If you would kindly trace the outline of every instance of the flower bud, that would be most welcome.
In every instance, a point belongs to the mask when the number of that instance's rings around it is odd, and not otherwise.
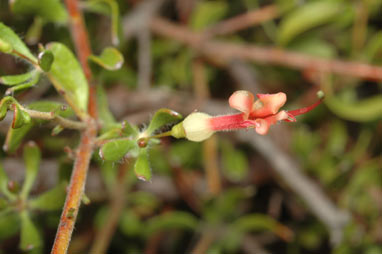
[[[199,112],[195,112],[197,113],[193,113],[186,117],[182,124],[185,133],[185,137],[189,140],[198,142],[201,141],[205,140],[211,136],[215,132],[211,127],[210,120],[211,116],[207,114]]]

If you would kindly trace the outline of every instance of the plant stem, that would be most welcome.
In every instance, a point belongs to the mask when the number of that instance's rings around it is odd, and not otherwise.
[[[56,122],[56,123],[64,128],[82,130],[86,128],[87,124],[83,122],[75,121],[68,119],[62,117],[54,114],[54,112],[44,112],[23,108],[23,111],[27,112],[32,118],[46,120],[50,120]]]
[[[80,145],[79,145],[77,157],[75,162],[66,199],[57,232],[54,244],[51,253],[54,254],[62,254],[67,253],[68,248],[82,198],[84,190],[88,169],[93,149],[95,137],[97,132],[95,124],[90,122],[87,129],[82,134]]]
[[[29,62],[37,68],[40,69],[38,62],[37,62],[23,54],[18,51],[14,49],[13,48],[12,53]]]
[[[88,114],[83,120],[87,127],[82,134],[71,178],[65,203],[61,217],[54,244],[51,253],[54,254],[63,254],[67,253],[72,234],[84,191],[89,165],[93,151],[97,133],[97,126],[96,122],[97,114],[97,107],[94,88],[90,85],[92,79],[90,69],[88,65],[87,60],[91,52],[89,41],[82,14],[80,11],[77,0],[64,0],[69,13],[70,18],[71,32],[79,59],[89,84],[89,97]]]

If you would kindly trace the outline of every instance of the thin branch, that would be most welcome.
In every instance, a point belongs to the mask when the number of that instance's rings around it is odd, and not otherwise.
[[[70,16],[70,24],[71,32],[74,42],[79,60],[84,71],[86,77],[89,82],[91,79],[91,71],[87,62],[88,57],[91,55],[91,50],[89,41],[86,28],[84,22],[83,16],[79,8],[78,0],[65,0],[66,7]]]
[[[305,70],[339,74],[364,79],[376,81],[382,81],[382,67],[375,66],[359,62],[323,59],[299,53],[292,52],[277,48],[263,47],[245,44],[238,44],[226,42],[222,42],[217,40],[204,40],[202,34],[190,31],[188,28],[169,22],[161,18],[153,18],[151,24],[151,28],[156,34],[174,39],[191,47],[208,57],[218,59],[225,61],[236,59],[258,62],[256,63],[284,66],[305,71]]]
[[[152,69],[151,50],[151,33],[150,29],[146,26],[141,29],[137,34],[138,44],[138,89],[143,90],[147,90],[150,88],[151,82]]]
[[[209,28],[204,31],[204,35],[209,38],[216,36],[223,35],[227,35],[235,33],[239,31],[250,27],[251,26],[257,25],[276,18],[279,16],[279,11],[276,5],[270,5],[259,9],[252,10],[248,12],[234,17],[223,21]]]
[[[91,70],[88,63],[88,58],[92,53],[82,13],[81,13],[79,4],[77,0],[64,0],[70,16],[70,24],[71,32],[74,42],[77,54],[82,67],[86,78],[89,84],[89,98],[88,111],[91,117],[97,120],[98,116],[96,102],[96,95],[94,86],[92,84],[92,75]]]
[[[90,46],[82,14],[79,9],[78,0],[65,0],[66,5],[70,16],[71,31],[78,56],[86,77],[89,84],[89,101],[88,110],[89,116],[82,120],[86,123],[87,127],[82,134],[76,159],[74,165],[66,199],[53,247],[51,253],[54,254],[63,254],[67,253],[69,244],[72,236],[74,226],[77,216],[83,195],[89,166],[94,147],[94,144],[97,133],[97,125],[94,119],[97,119],[97,108],[95,96],[95,90],[91,84],[92,76],[87,60],[91,52]]]
[[[44,120],[50,120],[65,128],[72,129],[82,130],[86,128],[87,124],[83,122],[75,121],[68,119],[62,117],[57,115],[53,112],[42,112],[25,108],[23,108],[23,111],[27,112],[32,118]]]
[[[38,62],[37,62],[34,60],[25,55],[18,51],[14,49],[12,49],[12,53],[29,62],[37,68],[40,69]]]
[[[127,189],[126,180],[126,175],[128,171],[130,163],[126,162],[119,167],[119,173],[113,190],[112,191],[111,195],[110,207],[107,218],[102,228],[98,231],[90,251],[89,253],[94,253],[101,254],[105,253],[109,245],[115,231],[117,227],[118,223],[123,211],[125,204],[126,195],[125,194]]]
[[[95,124],[92,122],[88,122],[88,128],[83,133],[81,139],[76,160],[75,161],[66,199],[54,243],[51,253],[54,254],[63,254],[67,253],[68,248],[77,216],[84,191],[87,174],[90,161],[93,150],[94,142],[96,134],[97,133]]]

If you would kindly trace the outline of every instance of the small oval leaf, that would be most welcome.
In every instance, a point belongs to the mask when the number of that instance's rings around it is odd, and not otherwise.
[[[11,9],[15,14],[24,15],[36,15],[42,18],[46,21],[57,22],[62,23],[66,22],[68,16],[66,11],[64,7],[61,2],[62,1],[56,0],[14,0],[10,1],[11,5]]]
[[[99,153],[101,158],[107,161],[118,161],[122,159],[130,150],[136,147],[136,143],[132,140],[122,139],[118,139],[120,140],[114,140],[109,142],[102,146]]]
[[[40,76],[40,72],[37,71],[32,74],[31,79],[30,79],[25,82],[14,86],[6,90],[5,95],[10,95],[16,91],[17,91],[32,87],[33,86],[38,83]]]
[[[24,43],[16,34],[14,31],[2,23],[0,21],[0,39],[4,42],[8,43],[13,49],[14,50],[22,54],[28,58],[35,62],[37,62],[37,60],[30,51]],[[9,47],[6,45],[2,47],[5,47],[9,52]],[[18,55],[13,54],[16,56]]]
[[[5,84],[3,85],[8,85],[12,86],[13,85],[17,85],[25,82],[29,80],[34,76],[35,72],[36,71],[31,71],[26,73],[15,75],[0,76],[0,83]]]
[[[10,96],[5,96],[0,102],[0,120],[4,119],[8,110],[9,110],[12,103],[17,103],[15,99],[14,98]]]
[[[22,250],[29,251],[36,248],[40,247],[42,244],[42,240],[41,236],[36,227],[30,218],[28,213],[25,209],[20,215],[21,221],[21,230],[20,243],[20,247]]]
[[[53,84],[58,92],[64,96],[69,104],[77,114],[83,116],[87,110],[88,100],[88,86],[87,81],[83,72],[77,60],[71,51],[63,44],[56,42],[47,45],[47,49],[51,50],[54,56],[54,60],[48,75]]]
[[[332,1],[327,0],[323,1],[318,1],[312,2],[305,4],[289,14],[287,17],[282,20],[281,25],[279,31],[279,36],[278,40],[281,45],[285,45],[287,44],[298,35],[310,29],[329,22],[339,15],[343,9],[343,3],[336,1]]]
[[[0,193],[1,193],[6,197],[11,200],[15,197],[14,196],[8,189],[8,176],[5,171],[2,164],[0,164]]]
[[[192,214],[184,212],[174,211],[176,212],[170,212],[156,216],[148,220],[145,230],[146,235],[151,235],[155,233],[155,232],[173,229],[195,230],[198,224],[198,221]]]
[[[41,194],[37,197],[36,198],[29,201],[29,205],[31,208],[40,210],[45,211],[49,211],[60,210],[62,207],[64,203],[66,195],[66,184],[67,183],[63,182],[62,183],[47,191]]]
[[[136,175],[138,179],[145,181],[150,181],[151,179],[151,171],[148,156],[147,148],[142,148],[140,149],[139,150],[139,154],[137,158],[136,162],[134,166],[134,170]]]
[[[14,112],[12,124],[12,128],[15,129],[19,128],[25,125],[25,124],[29,124],[31,122],[31,118],[28,113],[21,109],[20,105],[15,103],[10,107],[12,107]]]
[[[149,135],[153,134],[155,131],[166,125],[175,123],[179,122],[182,118],[182,115],[172,110],[164,108],[162,108],[157,111],[154,115],[146,131]]]
[[[15,129],[10,126],[7,133],[6,140],[3,146],[3,150],[8,153],[14,153],[21,143],[23,139],[25,136],[33,126],[34,125],[31,121],[31,123],[26,124],[21,127],[17,129]]]
[[[347,102],[343,100],[337,98],[333,96],[327,96],[324,101],[328,108],[337,115],[347,120],[358,122],[365,122],[377,120],[382,118],[382,96],[375,96],[355,102]]]
[[[122,54],[116,49],[112,47],[106,47],[102,52],[100,56],[90,55],[89,59],[102,67],[108,70],[116,70],[120,69],[124,62],[124,59]]]
[[[50,71],[52,64],[54,60],[54,56],[52,52],[49,50],[45,50],[38,55],[39,65],[43,71],[47,72]]]
[[[30,190],[31,190],[39,169],[41,157],[40,149],[38,147],[35,143],[31,141],[25,146],[24,147],[23,153],[23,157],[25,165],[25,177],[21,192],[21,197],[25,200],[29,194]]]

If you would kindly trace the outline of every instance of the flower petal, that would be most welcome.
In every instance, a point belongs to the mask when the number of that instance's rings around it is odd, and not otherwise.
[[[276,94],[257,94],[258,99],[253,105],[252,110],[249,118],[264,117],[271,115],[276,114],[281,107],[285,104],[287,98],[285,93],[280,92]]]
[[[270,126],[278,122],[279,121],[288,119],[289,117],[288,113],[285,111],[280,111],[280,112],[274,115],[264,118],[259,118],[255,120],[255,121],[257,125],[255,129],[258,134],[263,135],[267,134],[267,133],[269,130]]]
[[[254,100],[254,96],[251,92],[243,90],[240,90],[235,92],[230,96],[229,101],[229,106],[240,111],[244,113],[246,117],[248,116],[252,109],[252,107]]]

